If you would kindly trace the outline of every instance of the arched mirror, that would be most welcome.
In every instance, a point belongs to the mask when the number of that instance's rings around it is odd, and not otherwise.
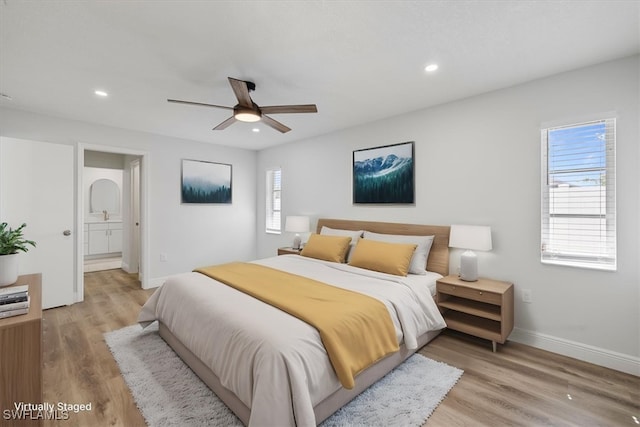
[[[118,185],[113,181],[109,179],[98,179],[91,184],[90,191],[90,209],[91,213],[101,213],[106,210],[109,214],[120,215],[120,191]]]

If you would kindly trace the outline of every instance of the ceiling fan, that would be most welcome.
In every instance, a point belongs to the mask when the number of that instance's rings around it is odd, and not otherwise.
[[[254,122],[261,121],[267,125],[283,133],[290,131],[290,128],[265,114],[296,113],[317,113],[317,108],[315,104],[295,105],[265,106],[261,107],[252,101],[249,92],[255,90],[255,85],[253,82],[240,80],[228,77],[229,82],[239,103],[233,107],[224,106],[195,102],[172,99],[167,99],[168,102],[180,103],[184,104],[204,106],[233,110],[233,116],[232,116],[213,128],[213,130],[223,130],[232,124],[237,121],[248,122]]]

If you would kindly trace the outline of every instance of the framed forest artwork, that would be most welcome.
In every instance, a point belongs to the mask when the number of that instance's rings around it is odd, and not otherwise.
[[[181,187],[181,202],[189,204],[230,204],[232,200],[232,165],[228,164],[210,162],[204,161],[182,159]]]
[[[353,151],[353,203],[358,204],[413,204],[415,199],[414,174],[414,141],[358,150]]]

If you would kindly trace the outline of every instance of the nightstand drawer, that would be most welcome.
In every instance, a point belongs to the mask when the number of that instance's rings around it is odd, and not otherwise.
[[[496,305],[501,305],[502,301],[502,295],[496,293],[455,285],[451,285],[438,282],[437,285],[437,291],[440,293],[452,295],[476,301],[478,301]]]

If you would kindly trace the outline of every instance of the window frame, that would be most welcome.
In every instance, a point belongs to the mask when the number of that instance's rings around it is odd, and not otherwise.
[[[617,271],[617,229],[616,198],[616,118],[612,114],[606,117],[550,126],[541,126],[541,202],[540,257],[541,263],[600,270]],[[552,131],[591,126],[604,123],[604,165],[600,167],[588,166],[562,170],[558,168],[554,170],[550,167],[549,136]],[[551,193],[550,176],[554,174],[593,173],[604,172],[604,183],[598,194],[600,214],[586,213],[552,213],[552,204],[559,204],[558,196]],[[580,245],[579,239],[574,239],[569,235],[563,239],[559,227],[554,235],[552,222],[553,218],[562,218],[567,220],[566,231],[579,225],[579,221],[570,224],[571,219],[576,220],[600,219],[600,232],[595,250],[589,251],[589,244]],[[578,251],[558,250],[563,243],[568,247],[576,247]],[[583,154],[580,160],[586,160],[591,152]],[[570,206],[568,198],[565,206]],[[586,201],[587,195],[581,200]],[[557,241],[553,244],[554,236]]]
[[[265,173],[266,185],[266,192],[265,203],[266,207],[265,212],[265,232],[269,234],[282,234],[282,197],[282,170],[280,167],[268,168]],[[275,188],[277,182],[279,183],[279,188]],[[277,181],[275,178],[276,174],[279,175]],[[275,203],[277,198],[279,203]]]

